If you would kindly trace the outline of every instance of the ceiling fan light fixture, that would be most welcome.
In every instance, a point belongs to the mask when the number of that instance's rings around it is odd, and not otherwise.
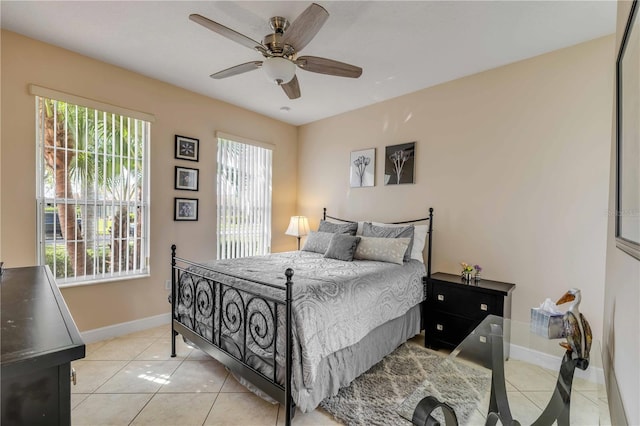
[[[262,67],[266,77],[271,82],[279,85],[289,83],[295,75],[296,65],[291,61],[281,57],[271,57],[264,60]]]

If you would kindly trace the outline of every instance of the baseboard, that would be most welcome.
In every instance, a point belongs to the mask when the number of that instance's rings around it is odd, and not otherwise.
[[[512,344],[510,346],[510,358],[523,361],[554,371],[559,371],[562,360],[562,358],[521,346]],[[605,384],[603,367],[591,364],[586,371],[584,371],[576,368],[574,376],[593,382],[600,384]]]
[[[612,367],[613,363],[609,353],[606,349],[603,353],[603,357],[607,357],[603,361],[606,366],[608,366],[607,386],[607,392],[610,414],[612,425],[621,426],[629,425],[616,374],[615,369]]]
[[[143,330],[163,325],[170,324],[171,320],[171,313],[167,313],[154,316],[117,324],[86,331],[80,333],[85,344],[92,343],[102,340],[108,339]]]

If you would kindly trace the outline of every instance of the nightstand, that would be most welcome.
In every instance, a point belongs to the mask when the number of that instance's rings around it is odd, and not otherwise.
[[[462,282],[460,275],[441,273],[434,273],[427,281],[427,297],[424,303],[425,333],[425,347],[453,349],[462,342],[467,335],[478,326],[487,315],[495,315],[507,318],[511,318],[511,296],[516,284],[494,281],[485,279],[467,284]]]

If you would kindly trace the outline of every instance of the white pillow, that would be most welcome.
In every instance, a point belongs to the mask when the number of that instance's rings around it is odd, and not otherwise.
[[[414,259],[424,263],[424,259],[423,252],[425,247],[428,234],[429,226],[427,225],[414,225],[414,238],[413,245],[410,258]],[[373,225],[387,227],[405,227],[410,224],[388,224],[384,223],[372,222]]]
[[[399,264],[402,265],[404,256],[411,238],[388,238],[366,237],[359,237],[360,241],[353,256],[353,259],[366,260],[373,260]]]

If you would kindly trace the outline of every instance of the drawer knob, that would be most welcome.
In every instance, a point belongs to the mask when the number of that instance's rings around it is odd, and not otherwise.
[[[437,323],[436,328],[438,331],[442,331],[443,330],[443,326],[442,324],[438,324]]]
[[[479,341],[482,343],[486,343],[487,339],[486,336],[479,336]]]
[[[76,371],[73,367],[71,370],[71,380],[74,386],[75,385],[77,384],[77,376]]]
[[[444,301],[445,297],[444,299],[444,295],[440,294],[437,295],[437,300],[440,301]]]
[[[487,311],[488,309],[488,308],[487,304],[484,304],[484,303],[480,305],[480,309],[483,311]]]

